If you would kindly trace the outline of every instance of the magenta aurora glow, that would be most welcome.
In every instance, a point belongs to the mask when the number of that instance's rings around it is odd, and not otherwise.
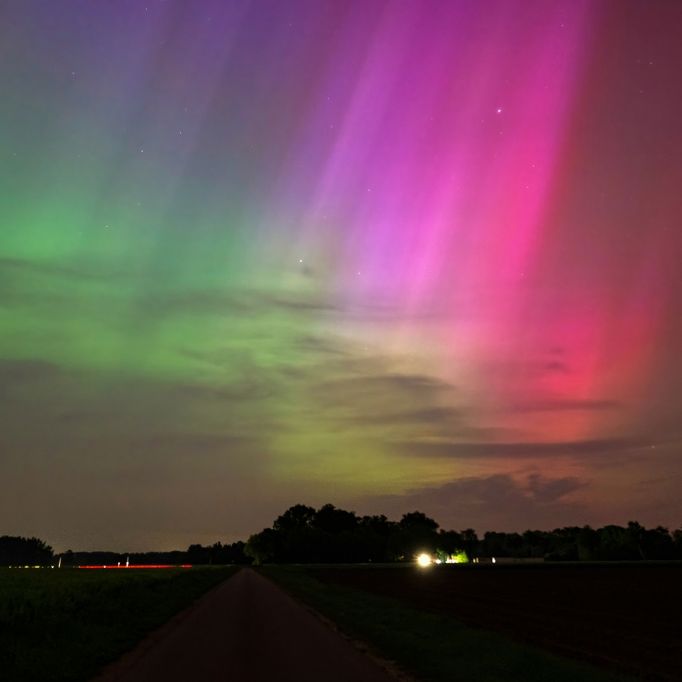
[[[2,401],[0,516],[10,532],[47,537],[58,548],[158,549],[245,537],[292,503],[334,503],[364,513],[425,511],[447,527],[508,530],[629,521],[678,527],[682,521],[682,370],[682,260],[681,3],[491,1],[149,1],[40,3],[29,0],[0,5],[0,394]]]

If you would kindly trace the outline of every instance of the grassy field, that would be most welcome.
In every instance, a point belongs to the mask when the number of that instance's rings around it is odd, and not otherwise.
[[[4,682],[59,682],[87,680],[105,664],[130,648],[150,631],[159,626],[211,588],[227,578],[234,570],[230,568],[196,568],[192,569],[94,571],[71,569],[0,569],[0,679]]]
[[[343,632],[368,644],[382,657],[396,662],[400,668],[424,681],[446,681],[470,679],[480,682],[603,682],[628,679],[582,663],[562,658],[533,647],[517,643],[495,633],[464,626],[451,617],[411,607],[396,599],[368,593],[340,585],[318,581],[309,568],[280,566],[260,568],[262,573],[279,584],[290,593],[336,623]]]

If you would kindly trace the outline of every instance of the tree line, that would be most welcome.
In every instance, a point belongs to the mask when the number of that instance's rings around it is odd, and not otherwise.
[[[682,529],[672,532],[661,526],[649,530],[633,520],[625,526],[609,525],[594,530],[591,526],[559,528],[551,531],[528,530],[522,533],[487,532],[480,538],[472,528],[459,531],[441,529],[436,521],[419,511],[404,514],[399,521],[390,521],[385,515],[362,516],[327,504],[318,509],[300,504],[292,507],[277,518],[271,527],[251,536],[246,543],[245,552],[256,563],[335,563],[412,561],[419,552],[426,552],[436,557],[459,557],[464,560],[489,557],[510,558],[535,558],[553,561],[658,560],[682,559]]]
[[[557,561],[658,560],[682,559],[682,528],[672,532],[661,526],[649,529],[632,520],[626,526],[610,525],[595,529],[589,526],[557,528],[551,531],[528,530],[522,533],[487,532],[480,537],[471,528],[458,531],[442,529],[435,520],[418,511],[405,513],[398,522],[381,515],[361,515],[327,504],[319,508],[299,504],[291,507],[275,519],[272,525],[242,541],[229,544],[215,543],[211,545],[192,544],[186,550],[134,553],[68,551],[56,556],[50,546],[40,539],[8,536],[0,537],[0,566],[17,565],[52,565],[61,559],[61,566],[135,564],[205,565],[283,563],[376,563],[410,561],[421,551],[446,560],[455,556],[457,561],[471,561],[478,558],[532,558]]]
[[[244,552],[245,543],[240,541],[230,544],[215,543],[207,546],[196,544],[190,545],[187,550],[137,552],[125,553],[105,551],[75,551],[69,550],[56,555],[51,547],[39,539],[14,536],[1,536],[0,541],[0,566],[53,565],[60,563],[63,567],[85,565],[123,565],[158,564],[179,565],[183,564],[204,565],[246,564],[252,561]]]

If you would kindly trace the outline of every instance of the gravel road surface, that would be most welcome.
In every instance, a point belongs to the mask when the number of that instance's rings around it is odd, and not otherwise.
[[[251,569],[242,569],[187,610],[149,636],[132,651],[107,668],[92,682],[179,682],[202,681],[264,682],[269,681],[290,682],[388,682],[394,679],[370,657],[364,654],[271,582]]]

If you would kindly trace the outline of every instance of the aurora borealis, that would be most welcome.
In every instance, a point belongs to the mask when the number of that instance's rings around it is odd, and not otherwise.
[[[682,521],[682,374],[678,355],[682,346],[682,131],[682,5],[675,2],[355,0],[162,1],[6,0],[0,4],[0,470],[2,531],[46,537],[58,548],[162,549],[247,536],[293,502],[337,504],[364,513],[426,511],[447,527],[506,530],[637,521],[678,527]]]

